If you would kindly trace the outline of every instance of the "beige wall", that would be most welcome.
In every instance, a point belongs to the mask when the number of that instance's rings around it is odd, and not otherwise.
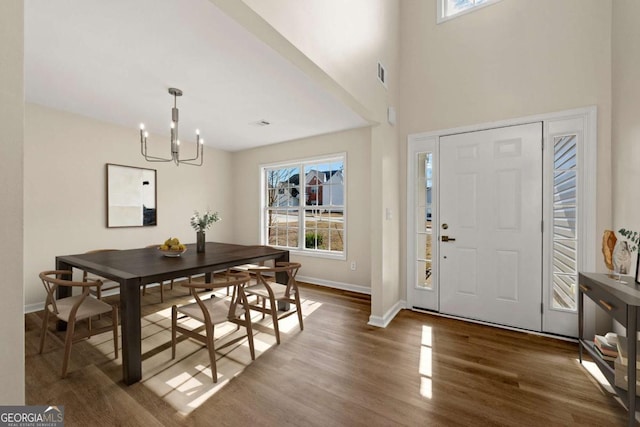
[[[403,0],[401,4],[401,105],[399,118],[401,138],[405,141],[408,134],[431,131],[594,105],[598,107],[598,159],[597,182],[597,228],[601,230],[609,226],[611,219],[611,169],[610,162],[611,108],[611,0],[506,0],[461,17],[436,25],[436,0]],[[406,204],[406,182],[402,182],[402,205]],[[406,158],[402,158],[402,176],[406,170]],[[403,224],[402,237],[406,237],[406,224]]]
[[[55,268],[55,255],[79,253],[92,249],[105,248],[127,249],[161,242],[170,236],[177,237],[184,243],[195,243],[195,232],[190,226],[189,219],[195,209],[203,211],[208,208],[219,211],[222,219],[207,232],[207,240],[234,241],[231,229],[235,218],[232,210],[231,155],[227,152],[205,148],[204,167],[181,166],[177,167],[172,163],[147,163],[139,153],[139,130],[125,128],[33,104],[26,104],[24,214],[25,227],[24,244],[25,258],[24,267],[25,303],[28,309],[40,309],[44,298],[44,291],[37,277],[40,271]],[[150,227],[118,228],[106,228],[105,163],[157,169],[158,225]],[[150,135],[148,149],[157,155],[169,154],[168,134]],[[189,143],[183,149],[189,150]]]
[[[354,130],[300,140],[234,153],[232,179],[235,197],[234,202],[234,236],[238,244],[260,244],[260,166],[276,162],[301,159],[346,152],[347,158],[346,176],[347,186],[347,247],[348,255],[346,260],[340,260],[312,257],[292,254],[291,259],[303,263],[299,275],[325,282],[334,282],[335,286],[366,292],[370,292],[370,262],[369,251],[371,238],[369,193],[370,155],[369,142],[372,134],[369,129]],[[356,261],[357,271],[351,271],[349,265],[351,261]]]
[[[0,1],[0,82],[0,128],[2,128],[2,140],[0,144],[0,157],[2,165],[0,169],[0,231],[5,255],[0,258],[0,268],[2,272],[0,308],[2,326],[0,336],[0,403],[4,405],[21,405],[25,403],[24,338],[23,291],[21,284],[23,280],[22,262],[23,258],[23,158],[24,136],[24,52],[23,19],[24,13],[23,2],[19,0]]]
[[[640,200],[635,191],[640,180],[640,82],[638,78],[640,67],[640,27],[637,22],[640,15],[640,2],[636,0],[614,0],[613,5],[613,73],[612,143],[613,197],[613,229],[626,228],[640,231]]]

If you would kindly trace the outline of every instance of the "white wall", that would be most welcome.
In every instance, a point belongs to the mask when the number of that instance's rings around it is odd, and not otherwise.
[[[385,65],[390,76],[397,76],[397,50],[398,2],[387,0],[306,0],[302,2],[295,0],[242,0],[268,22],[295,46],[375,114],[380,122],[385,121],[387,95],[376,80],[377,61],[381,61]]]
[[[263,147],[256,149],[234,153],[233,157],[232,180],[234,184],[234,236],[238,244],[260,244],[260,178],[260,166],[276,162],[301,159],[345,152],[347,156],[346,176],[347,188],[347,261],[306,256],[291,255],[291,259],[302,263],[301,276],[332,282],[336,286],[370,293],[370,260],[369,253],[371,237],[369,192],[370,164],[370,129],[359,129]],[[349,266],[352,261],[356,261],[357,271],[351,271]]]
[[[640,26],[637,21],[640,16],[640,3],[636,0],[614,0],[613,5],[613,99],[612,124],[613,194],[613,229],[625,228],[640,231],[640,199],[635,191],[640,180],[640,82],[637,75],[640,70]]]
[[[368,109],[378,123],[371,129],[370,146],[371,159],[370,196],[371,243],[370,248],[372,304],[371,319],[374,324],[381,324],[397,306],[402,292],[399,280],[400,261],[399,250],[400,209],[398,193],[398,185],[400,178],[399,161],[402,146],[399,142],[396,128],[387,123],[387,107],[397,106],[399,101],[399,20],[400,2],[395,0],[308,0],[304,2],[293,0],[275,0],[268,2],[253,0],[243,1],[277,30],[291,43]],[[377,81],[377,64],[379,60],[386,68],[388,90]],[[391,211],[391,219],[386,219],[386,209]]]
[[[402,0],[401,5],[401,105],[399,117],[401,136],[403,140],[410,134],[595,105],[598,109],[598,159],[596,192],[598,201],[596,234],[611,225],[611,163],[611,0],[506,0],[438,25],[436,21],[436,0]],[[402,176],[406,173],[406,159],[403,159]],[[403,224],[402,237],[406,237],[406,224]],[[401,205],[407,204],[405,196]],[[403,196],[406,186],[403,181]]]
[[[41,309],[45,293],[37,276],[40,271],[55,268],[55,255],[74,254],[100,248],[126,249],[159,243],[170,237],[178,237],[183,243],[194,243],[197,235],[188,222],[194,210],[204,211],[208,208],[219,211],[222,219],[207,232],[207,240],[234,241],[232,226],[235,220],[232,208],[231,155],[227,152],[205,148],[204,166],[196,167],[185,165],[176,166],[172,163],[148,163],[141,157],[138,128],[129,129],[73,114],[33,104],[26,104],[25,153],[24,220],[26,224],[24,238],[24,275],[25,303],[28,309]],[[106,228],[106,163],[157,169],[158,226],[126,228]],[[169,155],[168,131],[166,135],[150,135],[149,150],[157,155]],[[188,144],[183,144],[185,152],[191,148]]]
[[[0,144],[0,200],[0,233],[4,247],[3,255],[0,259],[0,270],[2,271],[0,307],[0,320],[2,324],[0,336],[0,405],[21,405],[25,403],[24,326],[23,309],[23,290],[21,284],[23,280],[22,262],[23,258],[23,166],[24,126],[24,45],[23,26],[24,8],[22,0],[8,0],[0,2],[0,82],[0,128],[2,128],[2,140]]]

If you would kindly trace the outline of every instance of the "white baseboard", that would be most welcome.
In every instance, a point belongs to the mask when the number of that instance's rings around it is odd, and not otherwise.
[[[44,301],[38,303],[30,304],[24,306],[24,314],[32,313],[33,312],[42,311],[44,308]]]
[[[371,295],[371,289],[364,286],[332,281],[321,279],[298,275],[296,278],[298,281],[337,289],[350,291],[363,294]]]
[[[400,310],[406,308],[406,301],[400,300],[389,309],[382,317],[378,316],[370,315],[368,325],[379,327],[382,328],[386,328],[393,319],[398,314]]]

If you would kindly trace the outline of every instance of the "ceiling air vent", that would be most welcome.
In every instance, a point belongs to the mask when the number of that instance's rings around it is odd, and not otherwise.
[[[270,125],[272,124],[268,121],[266,120],[260,120],[249,124],[256,126],[260,126],[261,127]]]

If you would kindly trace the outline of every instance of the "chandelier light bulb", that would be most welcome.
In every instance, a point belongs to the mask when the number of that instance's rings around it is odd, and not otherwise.
[[[140,125],[140,130],[144,130],[145,128],[145,126],[142,122]]]
[[[180,141],[178,140],[177,139],[176,143],[179,147],[180,144]]]
[[[149,135],[147,131],[144,132],[144,137],[147,138],[148,138],[148,134]]]
[[[174,129],[175,127],[175,122],[172,121],[171,124],[171,129]]]
[[[200,139],[200,145],[203,145],[204,141],[204,139]]]
[[[200,135],[200,133],[199,129],[196,129],[195,133],[196,131],[196,135]]]

